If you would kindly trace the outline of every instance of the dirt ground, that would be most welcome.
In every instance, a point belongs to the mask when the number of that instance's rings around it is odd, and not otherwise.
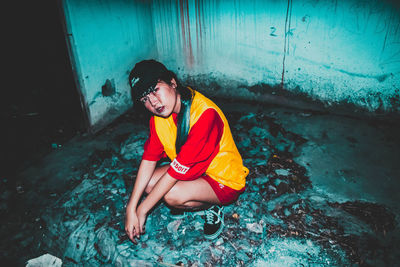
[[[225,227],[218,239],[210,241],[202,236],[203,218],[201,212],[191,213],[184,219],[174,220],[169,217],[169,209],[161,202],[148,217],[145,234],[137,246],[130,242],[124,232],[124,208],[130,195],[147,135],[147,118],[129,112],[94,136],[78,135],[19,173],[16,182],[1,181],[1,257],[6,263],[23,266],[27,260],[49,253],[61,259],[64,266],[217,266],[313,266],[317,265],[348,266],[352,264],[363,266],[395,266],[399,261],[399,199],[400,167],[398,163],[400,142],[399,126],[390,123],[280,107],[238,102],[218,103],[227,116],[235,141],[246,165],[250,170],[246,189],[237,202],[224,208]]]

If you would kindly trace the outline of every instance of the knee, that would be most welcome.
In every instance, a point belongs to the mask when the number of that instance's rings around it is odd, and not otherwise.
[[[171,191],[167,193],[164,197],[164,201],[170,206],[180,208],[184,208],[186,200],[179,194],[177,194],[175,190],[171,190]]]

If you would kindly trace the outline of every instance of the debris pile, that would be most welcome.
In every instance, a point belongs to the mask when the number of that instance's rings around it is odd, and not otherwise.
[[[203,236],[203,212],[193,212],[183,219],[175,220],[171,218],[169,209],[162,203],[154,208],[146,223],[146,231],[136,246],[130,241],[124,231],[125,207],[131,192],[143,151],[143,145],[147,137],[147,124],[136,125],[134,131],[117,135],[109,139],[109,143],[91,152],[75,169],[81,171],[77,177],[72,177],[69,185],[52,197],[51,205],[41,211],[37,223],[43,226],[43,234],[35,240],[41,252],[47,252],[60,258],[64,266],[86,265],[91,266],[239,266],[295,266],[323,265],[346,266],[354,264],[365,265],[390,265],[396,261],[393,252],[394,243],[388,237],[397,230],[395,216],[384,205],[357,201],[340,203],[334,202],[313,188],[305,167],[296,162],[293,155],[307,140],[299,135],[284,129],[276,119],[261,112],[243,114],[232,112],[227,115],[236,143],[245,163],[250,170],[245,191],[236,202],[224,208],[225,229],[216,240],[208,241]],[[137,123],[134,117],[126,116],[124,123]],[[108,134],[118,127],[114,125],[102,134]],[[1,207],[2,213],[7,208]],[[33,238],[28,244],[33,244]]]
[[[195,265],[247,265],[257,262],[274,262],[267,255],[279,242],[289,243],[293,245],[285,254],[288,262],[296,259],[296,263],[310,264],[318,258],[318,262],[324,264],[333,263],[339,265],[367,263],[378,250],[381,256],[385,254],[383,245],[363,225],[357,233],[348,233],[342,219],[347,211],[347,219],[357,224],[360,216],[352,212],[352,206],[348,204],[328,203],[314,200],[307,195],[313,189],[304,167],[295,162],[293,155],[294,149],[307,141],[299,135],[287,131],[272,118],[261,114],[251,113],[234,118],[235,114],[230,114],[232,121],[232,130],[245,163],[251,170],[247,183],[247,189],[237,202],[225,208],[225,216],[226,228],[217,241],[206,241],[202,235],[203,218],[201,213],[192,213],[186,219],[174,220],[169,217],[169,209],[164,205],[157,206],[148,218],[145,234],[137,245],[132,244],[124,232],[124,208],[132,188],[146,135],[146,131],[118,137],[118,148],[93,151],[86,169],[87,173],[80,184],[60,198],[59,203],[48,210],[48,215],[45,219],[50,225],[54,246],[64,252],[63,261],[66,266],[81,263],[93,265],[112,264],[123,266],[134,259],[150,266],[154,264]],[[307,241],[312,257],[300,257],[295,253],[302,241]],[[395,225],[389,222],[379,230],[392,231]],[[367,213],[378,207],[370,203],[363,206],[371,208],[364,209]],[[374,247],[366,245],[368,240],[374,240]],[[60,207],[55,218],[56,206]],[[383,214],[383,209],[378,209],[379,214]]]

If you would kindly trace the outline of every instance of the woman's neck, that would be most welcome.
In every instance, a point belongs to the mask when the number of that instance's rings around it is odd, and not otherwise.
[[[179,93],[177,93],[177,97],[175,106],[173,112],[177,114],[179,114],[179,113],[181,109],[181,97]]]

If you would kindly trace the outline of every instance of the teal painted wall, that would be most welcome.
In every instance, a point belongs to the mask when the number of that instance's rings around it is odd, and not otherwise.
[[[62,1],[66,24],[67,38],[69,38],[71,56],[73,60],[80,90],[83,96],[88,114],[90,126],[96,131],[130,108],[132,106],[127,78],[130,70],[135,63],[143,58],[156,58],[157,54],[153,30],[151,6],[151,1],[105,0],[66,0]],[[104,87],[108,79],[110,87]]]
[[[221,0],[205,1],[198,0],[178,1],[153,0],[153,23],[160,59],[174,69],[182,76],[189,76],[200,79],[208,78],[215,81],[230,80],[237,81],[234,90],[228,88],[212,94],[231,94],[258,99],[260,94],[248,91],[245,86],[236,86],[241,84],[249,86],[264,83],[272,86],[281,84],[286,89],[297,92],[305,93],[315,99],[321,100],[328,104],[342,102],[348,102],[372,111],[399,111],[400,65],[400,13],[398,8],[388,2],[380,1],[347,1],[343,0],[307,1],[251,1],[241,0],[225,1]],[[397,106],[392,105],[397,99]]]
[[[184,79],[211,80],[223,83],[222,89],[208,93],[212,95],[229,95],[251,99],[260,99],[262,92],[248,90],[249,86],[261,84],[276,85],[297,93],[304,93],[327,104],[348,102],[371,111],[393,111],[399,113],[400,63],[400,9],[390,2],[374,0],[369,1],[351,0],[267,1],[229,0],[155,0],[151,1],[127,0],[64,0],[67,30],[70,34],[71,49],[82,93],[88,108],[91,125],[103,125],[124,112],[131,106],[127,81],[128,72],[138,60],[152,58],[158,59]],[[102,87],[108,78],[116,90],[111,96],[103,96]],[[208,88],[202,88],[206,94]]]

